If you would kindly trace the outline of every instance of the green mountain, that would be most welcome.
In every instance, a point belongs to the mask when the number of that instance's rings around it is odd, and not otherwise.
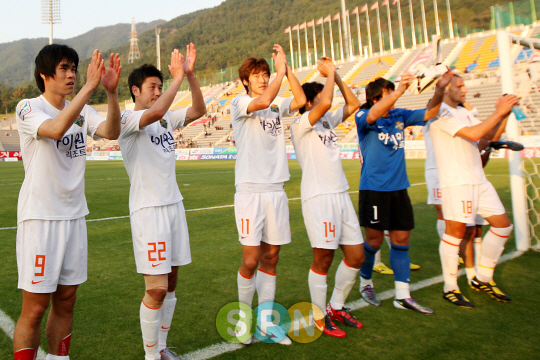
[[[17,86],[25,81],[33,80],[33,72],[30,67],[32,66],[36,55],[42,47],[48,44],[48,38],[38,38],[36,39],[25,39],[7,43],[0,44],[0,83],[8,84],[13,86]],[[104,51],[118,46],[129,41],[131,28],[131,24],[117,24],[115,25],[95,28],[83,34],[73,38],[67,39],[54,39],[55,43],[65,44],[71,46],[78,52],[80,59],[84,59],[91,56],[95,48]],[[137,23],[137,32],[144,32],[157,26],[165,22],[164,20],[158,20],[148,23]]]
[[[281,43],[289,54],[289,37],[283,30],[289,26],[334,14],[341,10],[341,2],[337,0],[226,0],[218,6],[178,17],[161,25],[161,65],[167,78],[168,72],[167,67],[168,55],[175,47],[182,51],[189,42],[195,43],[198,55],[197,66],[197,74],[202,75],[212,73],[231,66],[238,66],[247,56],[253,56],[269,58],[274,43]],[[493,2],[489,0],[452,0],[453,22],[461,24],[460,29],[489,29],[491,17],[489,8]],[[156,63],[154,30],[139,35],[139,44],[141,56],[134,64],[128,64],[124,60],[120,91],[121,98],[126,99],[130,97],[127,88],[127,77],[132,69],[144,63]],[[432,2],[425,0],[427,24],[431,34],[435,32],[435,21]],[[413,0],[413,8],[415,16],[417,37],[421,36],[421,18],[420,1]],[[398,45],[399,37],[397,7],[392,5],[391,10],[395,44]],[[447,16],[445,3],[439,0],[439,17],[444,36],[447,27]],[[407,0],[402,0],[402,12],[404,27],[409,27],[409,9]],[[377,25],[375,11],[370,11],[373,44],[377,42]],[[129,51],[129,43],[110,50],[120,53],[123,60],[128,58]],[[387,32],[386,7],[381,7],[380,11],[382,32]],[[334,42],[338,42],[338,28],[337,21],[333,21]],[[365,14],[361,14],[364,41],[368,41],[365,29]],[[352,33],[356,35],[356,26],[355,15],[351,15]],[[363,6],[363,2],[355,3],[348,1],[346,6],[352,11],[355,5]],[[328,24],[325,22],[326,41],[328,46]],[[300,32],[301,41],[304,47],[304,30]],[[320,40],[320,25],[316,29]],[[309,31],[310,47],[312,41],[310,27]],[[296,51],[296,31],[293,36]],[[501,5],[509,0],[499,0]]]

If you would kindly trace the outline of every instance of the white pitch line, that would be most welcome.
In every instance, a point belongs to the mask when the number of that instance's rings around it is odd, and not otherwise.
[[[216,206],[204,208],[190,209],[184,211],[188,212],[210,210],[217,209],[234,207],[234,203],[230,205]],[[96,222],[112,220],[119,219],[129,218],[129,214],[124,216],[110,217],[105,218],[93,219],[87,219],[86,222]],[[16,227],[3,227],[5,228],[0,228],[0,231],[5,230],[13,230],[18,228]],[[413,186],[425,185],[425,181],[424,183],[419,183],[411,184],[411,188]],[[302,198],[299,197],[295,198],[290,198],[289,201],[293,201],[300,200]],[[349,191],[350,194],[360,192],[357,190],[355,191]]]
[[[245,346],[238,344],[234,344],[227,341],[217,344],[185,354],[181,355],[181,358],[189,360],[206,360],[217,356],[244,348]],[[415,291],[443,282],[443,276],[440,275],[429,279],[426,279],[410,285],[410,292]],[[344,305],[354,311],[369,306],[369,304],[362,299]],[[524,253],[519,251],[515,251],[504,255],[500,257],[499,264],[500,264],[518,257]],[[395,290],[393,289],[379,293],[378,296],[379,300],[386,300],[395,297]],[[462,268],[458,273],[458,277],[464,275],[465,271]]]
[[[13,320],[6,314],[1,310],[0,311],[0,328],[11,338],[9,339],[13,339],[14,332],[15,328],[15,324]],[[45,360],[46,356],[46,353],[40,348],[38,348],[38,352],[36,360]]]

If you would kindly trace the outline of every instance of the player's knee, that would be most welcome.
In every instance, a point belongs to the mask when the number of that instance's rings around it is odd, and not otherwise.
[[[161,306],[165,297],[167,294],[167,289],[163,288],[155,288],[151,289],[147,289],[145,299],[146,297],[148,301],[147,305],[150,306]]]
[[[259,259],[255,257],[249,257],[251,258],[247,258],[243,259],[243,268],[247,269],[251,273],[253,273],[257,267],[259,262]]]
[[[317,260],[317,268],[319,268],[322,272],[326,273],[330,267],[332,263],[333,259],[333,256],[324,256],[318,259]]]
[[[352,256],[346,257],[346,259],[345,259],[348,265],[353,268],[358,269],[362,266],[365,261],[365,254],[362,252],[363,253],[355,254]]]
[[[46,312],[48,307],[43,304],[35,303],[37,304],[32,304],[31,306],[25,307],[24,311],[21,313],[21,317],[24,317],[28,323],[32,326],[39,326]]]
[[[279,252],[268,252],[261,257],[261,263],[262,263],[268,266],[276,266],[279,260]]]

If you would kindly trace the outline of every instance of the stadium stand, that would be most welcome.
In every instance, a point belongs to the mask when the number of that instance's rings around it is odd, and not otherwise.
[[[19,135],[17,130],[1,130],[0,133],[0,142],[5,152],[6,151],[19,151],[20,149],[20,140]]]
[[[376,78],[384,76],[392,67],[401,56],[404,53],[400,51],[393,54],[380,56],[381,57],[372,58],[366,61],[349,76],[345,80],[345,82],[356,87],[365,87],[368,83]]]

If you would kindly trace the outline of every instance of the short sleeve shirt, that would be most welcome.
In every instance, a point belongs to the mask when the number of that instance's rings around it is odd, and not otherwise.
[[[480,184],[487,180],[482,167],[482,163],[478,148],[477,143],[455,135],[458,131],[465,127],[470,127],[481,123],[469,111],[462,107],[453,108],[444,103],[440,107],[439,117],[433,121],[430,127],[430,132],[433,142],[439,173],[439,177],[441,188],[452,186],[465,185],[475,185]]]
[[[22,100],[16,107],[16,117],[21,145],[21,150],[25,172],[25,177],[20,191],[18,205],[18,223],[29,219],[46,220],[71,220],[83,217],[89,213],[84,192],[85,184],[84,176],[86,161],[86,146],[87,136],[94,137],[97,128],[105,119],[98,114],[92,107],[85,105],[74,123],[67,131],[61,140],[56,140],[39,136],[38,129],[46,120],[55,118],[62,111],[52,106],[43,95],[36,98]],[[66,100],[65,107],[70,103]]]
[[[248,106],[254,99],[247,95],[235,97],[231,103],[231,118],[238,155],[235,166],[235,185],[246,183],[256,183],[263,184],[280,183],[289,180],[288,162],[286,148],[285,132],[282,121],[284,117],[291,116],[290,111],[291,98],[276,97],[269,108],[247,113]]]
[[[404,131],[406,127],[424,124],[425,109],[417,110],[398,109],[389,110],[388,117],[379,118],[375,123],[370,125],[367,121],[368,110],[359,110],[355,116],[359,146],[363,159],[363,164],[361,172],[360,190],[385,191],[393,191],[402,190],[410,187],[405,164],[405,142]]]
[[[348,190],[349,186],[342,167],[341,160],[340,150],[337,136],[333,129],[343,121],[343,106],[335,111],[327,113],[312,126],[309,121],[309,111],[296,119],[291,126],[292,140],[295,150],[297,160],[302,168],[301,197],[303,201],[318,195],[324,194],[339,193]]]
[[[177,185],[176,172],[175,142],[172,131],[184,125],[187,109],[177,111],[168,111],[163,118],[141,129],[139,123],[142,116],[146,110],[136,111],[127,110],[122,113],[121,122],[121,133],[118,139],[120,146],[125,167],[131,183],[129,199],[130,214],[142,208],[169,205],[179,202],[183,199]]]

